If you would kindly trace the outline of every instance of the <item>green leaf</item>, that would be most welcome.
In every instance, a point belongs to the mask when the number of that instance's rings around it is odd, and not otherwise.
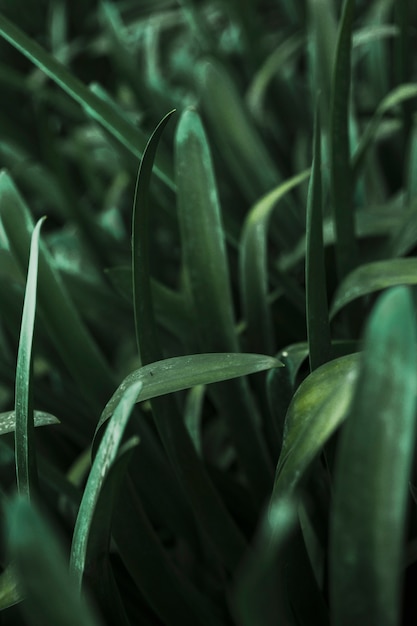
[[[176,136],[176,169],[178,193],[178,209],[184,265],[189,288],[200,347],[205,352],[238,352],[239,348],[234,316],[234,310],[224,232],[212,161],[206,136],[198,114],[189,108],[181,117]],[[260,431],[254,427],[256,409],[245,381],[241,380],[210,390],[217,405],[224,413],[228,421],[239,459],[252,486],[255,497],[263,498],[269,489],[273,470],[268,465],[265,447]]]
[[[25,293],[17,360],[15,390],[15,451],[17,484],[19,493],[31,498],[38,487],[38,478],[34,437],[34,422],[32,388],[33,367],[32,352],[37,293],[38,262],[40,229],[45,218],[39,220],[34,229],[31,238],[29,263]]]
[[[140,395],[142,384],[140,381],[126,388],[117,405],[105,431],[89,474],[81,503],[78,512],[73,535],[70,566],[75,575],[75,579],[80,590],[85,569],[89,567],[91,561],[107,552],[110,533],[112,508],[116,494],[115,489],[117,482],[122,479],[122,475],[109,476],[112,467],[115,462],[121,441],[132,410]],[[111,481],[110,488],[110,493],[106,493],[103,489],[106,480]]]
[[[80,597],[68,572],[64,555],[54,533],[28,501],[20,497],[14,499],[7,505],[8,539],[11,558],[16,568],[19,586],[25,599],[22,605],[27,625],[32,626],[43,626],[50,624],[57,626],[97,626],[102,623],[94,616],[84,599]]]
[[[23,598],[18,581],[15,567],[13,565],[9,564],[0,576],[0,610],[3,610],[22,602]]]
[[[173,110],[163,118],[155,130],[146,146],[140,166],[137,179],[134,202],[132,225],[132,269],[134,313],[137,344],[142,364],[146,364],[163,358],[156,329],[150,277],[149,248],[149,192],[153,165],[159,141],[165,127],[174,112]]]
[[[211,353],[209,354],[199,354],[170,358],[144,366],[128,375],[120,385],[107,404],[103,412],[97,427],[96,436],[98,431],[113,413],[122,396],[127,388],[140,381],[144,384],[138,401],[142,402],[163,395],[190,388],[201,384],[205,385],[255,373],[281,366],[280,362],[272,357],[254,354],[222,353]]]
[[[417,284],[417,259],[411,258],[404,259],[393,259],[385,261],[378,261],[360,266],[347,276],[337,289],[334,295],[331,311],[331,317],[334,317],[341,309],[354,300],[362,296],[390,287],[401,285],[413,285]]]
[[[270,308],[268,301],[268,272],[267,249],[268,228],[272,213],[276,209],[279,202],[287,193],[309,177],[310,169],[293,177],[264,196],[256,203],[250,211],[245,221],[241,238],[240,275],[241,295],[244,321],[247,325],[247,343],[251,351],[265,353],[274,353],[273,331]]]
[[[113,374],[100,351],[80,318],[79,313],[70,299],[50,255],[41,241],[39,249],[39,258],[37,296],[37,305],[41,313],[47,330],[56,348],[92,410],[98,415],[114,388]],[[11,249],[22,271],[25,272],[28,262],[28,253],[33,224],[29,211],[8,174],[3,171],[0,175],[0,217]]]
[[[0,435],[7,434],[5,433],[15,432],[16,428],[16,415],[15,411],[9,411],[0,413]],[[34,411],[34,427],[56,424],[60,424],[60,420],[53,415],[42,411]]]
[[[413,83],[408,84],[403,84],[397,87],[384,97],[371,120],[367,126],[361,138],[353,157],[352,164],[353,174],[354,178],[357,178],[367,152],[374,139],[386,113],[411,99],[417,98],[417,85]]]
[[[331,345],[327,296],[323,236],[321,161],[321,131],[319,111],[317,106],[314,136],[313,160],[307,205],[306,238],[306,306],[307,334],[309,347],[310,369],[312,371],[327,361],[330,355]]]
[[[339,29],[332,84],[330,135],[330,163],[331,195],[336,234],[336,244],[335,249],[338,278],[342,280],[350,271],[356,267],[358,260],[358,253],[355,235],[353,197],[353,187],[351,167],[349,139],[349,109],[351,74],[351,41],[352,25],[354,14],[355,0],[345,0]]]
[[[397,626],[402,612],[402,591],[401,586],[404,570],[403,562],[407,525],[407,506],[409,483],[415,444],[416,428],[416,374],[417,368],[415,315],[409,291],[403,287],[397,287],[382,295],[378,301],[369,320],[365,335],[365,344],[359,375],[349,416],[342,433],[336,464],[333,508],[331,518],[330,563],[330,595],[334,626],[365,624],[372,626]]]
[[[289,407],[286,418],[284,432],[283,445],[277,467],[274,487],[271,500],[275,502],[285,494],[291,494],[299,485],[307,470],[312,462],[322,450],[324,445],[335,431],[346,418],[352,398],[358,367],[358,354],[354,354],[336,359],[320,367],[307,377],[297,390]]]
[[[7,19],[4,15],[0,14],[0,35],[30,60],[33,64],[37,66],[76,101],[81,105],[86,113],[98,122],[134,154],[135,158],[141,158],[145,143],[142,133],[133,125],[127,122],[123,117],[118,115],[111,106],[91,91],[66,69],[66,67],[46,51],[33,39],[29,37],[21,30]],[[161,180],[172,189],[173,187],[172,181],[167,173],[160,168],[156,168],[156,173]]]
[[[210,150],[205,133],[198,114],[194,110],[188,109],[182,115],[176,132],[176,172],[178,213],[181,232],[181,242],[184,266],[188,279],[202,347],[207,352],[227,351],[232,352],[239,351],[236,333],[228,263],[226,254],[225,237]]]

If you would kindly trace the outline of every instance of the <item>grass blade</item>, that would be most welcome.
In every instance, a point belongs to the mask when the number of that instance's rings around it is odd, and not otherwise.
[[[229,272],[221,213],[211,156],[206,136],[199,117],[195,111],[189,109],[181,116],[176,135],[176,172],[178,192],[177,201],[184,264],[191,290],[194,309],[198,320],[201,343],[206,351],[217,352],[221,351],[234,352],[238,350]]]
[[[348,304],[359,297],[364,296],[389,287],[393,287],[399,285],[413,285],[417,284],[417,259],[411,258],[404,259],[394,259],[381,261],[365,264],[359,267],[347,276],[337,289],[334,295],[331,310],[331,319],[343,308]]]
[[[132,410],[142,388],[142,382],[137,382],[126,389],[119,401],[105,431],[93,463],[78,512],[73,535],[70,566],[75,575],[75,580],[80,590],[83,576],[85,570],[97,552],[96,548],[101,536],[104,542],[109,539],[111,509],[108,501],[104,500],[102,495],[105,481],[110,478],[111,469],[116,460],[119,447]],[[103,516],[103,508],[106,508],[107,515]],[[105,545],[105,551],[109,547]]]
[[[351,411],[341,438],[335,473],[335,490],[331,528],[330,557],[330,595],[334,626],[341,626],[362,623],[371,626],[395,626],[400,623],[404,546],[406,535],[406,511],[411,467],[415,445],[416,377],[417,364],[415,348],[416,340],[415,316],[410,294],[405,287],[396,287],[380,297],[370,318],[365,335],[365,347]]]
[[[159,342],[156,330],[150,275],[149,256],[149,191],[154,161],[159,141],[166,125],[174,112],[173,110],[163,118],[152,135],[144,151],[138,174],[135,193],[132,226],[132,272],[134,313],[137,344],[141,360],[144,365],[163,358],[162,352],[159,346]]]
[[[358,264],[358,253],[355,235],[353,200],[353,185],[351,167],[349,139],[349,109],[351,74],[351,37],[354,12],[355,0],[345,0],[338,35],[332,85],[330,146],[331,193],[336,233],[336,244],[335,249],[338,277],[340,281]]]
[[[16,428],[16,415],[15,411],[9,411],[0,413],[0,435],[15,432]],[[55,424],[59,424],[60,422],[55,416],[45,412],[41,411],[34,411],[34,425],[35,427]]]
[[[0,35],[5,39],[45,73],[71,97],[81,105],[86,113],[98,122],[133,153],[136,158],[141,158],[144,147],[143,137],[138,129],[116,113],[112,107],[98,97],[75,77],[57,60],[4,16],[0,13]],[[155,172],[162,181],[171,188],[173,188],[172,180],[166,172],[156,166]]]
[[[265,353],[274,353],[274,342],[270,309],[268,302],[268,274],[267,247],[268,227],[272,212],[276,209],[278,203],[288,192],[306,179],[309,174],[309,170],[292,178],[261,198],[254,206],[249,213],[244,224],[241,241],[240,274],[242,307],[244,320],[247,326],[247,344],[250,351]]]
[[[59,275],[48,252],[41,242],[39,252],[38,283],[37,291],[38,305],[49,334],[71,375],[77,383],[88,404],[97,417],[101,412],[102,408],[114,389],[113,374],[80,318],[78,311],[70,300]],[[1,172],[0,177],[0,217],[12,251],[22,271],[27,267],[29,245],[33,224],[29,211],[7,172]]]
[[[313,162],[309,187],[307,206],[306,239],[306,307],[307,333],[309,348],[310,370],[312,371],[327,361],[330,355],[331,344],[326,283],[326,275],[324,255],[323,232],[321,163],[321,130],[319,111],[317,106],[314,134]]]
[[[215,383],[234,378],[264,371],[281,365],[279,361],[272,357],[253,354],[222,354],[210,353],[170,358],[144,366],[128,375],[115,392],[103,411],[97,430],[109,419],[125,390],[135,382],[142,381],[143,387],[139,400],[144,401],[167,394],[197,386]]]
[[[26,499],[16,498],[6,507],[11,558],[15,564],[19,583],[25,599],[22,606],[28,626],[43,626],[52,624],[56,626],[98,626],[100,623],[86,603],[76,591],[73,580],[69,576],[65,559],[54,533]]]
[[[34,422],[32,385],[33,369],[32,350],[36,308],[39,244],[40,231],[44,218],[36,224],[31,237],[30,253],[18,351],[16,371],[15,396],[15,453],[17,485],[20,494],[31,498],[38,488],[38,477],[34,437]]]
[[[278,501],[281,496],[290,494],[299,486],[300,482],[311,463],[322,450],[324,445],[347,416],[348,411],[352,398],[358,366],[358,354],[353,354],[333,360],[317,369],[300,385],[295,394],[288,410],[285,423],[283,445],[277,467],[274,487],[271,499],[272,502]]]
[[[200,347],[205,352],[238,352],[239,347],[234,318],[234,311],[224,233],[212,161],[207,139],[198,114],[190,109],[182,115],[176,134],[176,167],[178,194],[178,206],[184,266],[188,281]],[[245,381],[236,381],[210,391],[216,403],[224,413],[228,421],[239,459],[252,486],[252,491],[263,498],[270,488],[272,469],[268,465],[265,447],[261,434],[254,424],[256,409]]]
[[[22,602],[23,598],[18,581],[15,567],[12,565],[8,565],[4,570],[0,576],[0,610],[3,610]]]

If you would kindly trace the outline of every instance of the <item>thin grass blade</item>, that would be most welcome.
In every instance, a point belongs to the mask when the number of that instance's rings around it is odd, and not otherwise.
[[[140,381],[127,388],[121,397],[107,426],[99,447],[90,472],[79,509],[73,535],[70,566],[75,575],[75,580],[80,590],[85,569],[89,566],[89,561],[96,556],[97,550],[91,550],[91,544],[96,548],[100,537],[104,542],[109,540],[111,509],[111,502],[103,499],[102,492],[104,484],[116,459],[119,447],[132,410],[140,395],[142,384]],[[104,545],[104,555],[109,545]],[[105,508],[106,515],[102,515]]]
[[[34,436],[33,392],[32,387],[33,367],[32,352],[37,294],[38,260],[40,231],[44,217],[35,226],[31,238],[30,253],[19,342],[16,371],[15,396],[15,454],[17,485],[19,493],[30,499],[38,489],[38,476]]]
[[[358,262],[358,252],[355,232],[353,198],[353,185],[351,167],[349,136],[349,110],[351,75],[351,45],[352,27],[355,5],[355,0],[345,0],[338,35],[332,83],[330,135],[330,162],[331,194],[336,233],[336,243],[335,247],[336,263],[339,281],[355,268]]]
[[[274,341],[270,307],[268,301],[268,272],[267,249],[268,227],[271,216],[280,201],[289,191],[306,180],[310,172],[309,170],[297,175],[271,191],[260,199],[253,207],[246,218],[242,233],[240,259],[240,286],[243,314],[243,318],[247,328],[247,344],[250,351],[268,354],[274,352]]]
[[[407,526],[407,502],[416,431],[416,374],[417,368],[415,315],[409,291],[403,287],[396,287],[381,296],[372,314],[366,329],[362,362],[349,417],[342,433],[335,471],[335,489],[331,525],[330,558],[330,593],[333,625],[342,626],[362,623],[371,626],[395,626],[400,623],[402,596],[403,561]]]
[[[37,293],[38,306],[50,336],[69,371],[70,375],[74,378],[90,407],[94,411],[96,416],[100,415],[102,408],[114,389],[113,374],[104,358],[81,319],[79,313],[70,299],[48,251],[40,242]],[[28,254],[33,224],[29,211],[9,175],[3,171],[0,175],[0,217],[12,251],[20,268],[25,272],[28,262]]]
[[[331,345],[327,295],[323,237],[323,228],[321,164],[321,128],[319,110],[317,105],[314,134],[313,161],[309,187],[307,206],[306,239],[306,307],[307,333],[309,348],[310,370],[312,371],[327,361],[330,355]]]
[[[156,329],[150,276],[149,255],[149,190],[153,166],[159,141],[166,125],[174,112],[173,110],[163,118],[152,135],[144,151],[138,174],[135,193],[133,213],[132,234],[132,264],[133,298],[136,336],[138,349],[142,363],[145,365],[162,358],[162,354]]]

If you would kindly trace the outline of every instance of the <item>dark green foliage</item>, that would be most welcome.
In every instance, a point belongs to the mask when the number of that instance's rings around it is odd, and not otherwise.
[[[416,3],[360,0],[175,0],[107,1],[0,1],[0,360],[0,622],[6,626],[121,625],[188,626],[400,626],[417,620],[413,575],[417,567],[416,438],[417,133],[415,124],[417,92]]]

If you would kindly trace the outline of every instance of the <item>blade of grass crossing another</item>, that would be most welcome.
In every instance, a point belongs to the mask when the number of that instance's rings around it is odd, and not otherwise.
[[[34,437],[34,419],[32,385],[33,369],[33,362],[32,353],[37,293],[38,260],[40,229],[45,218],[41,218],[36,225],[32,233],[30,251],[29,263],[25,293],[17,360],[15,391],[15,418],[16,422],[15,439],[15,451],[17,486],[20,494],[30,498],[38,488],[38,478]]]
[[[415,316],[410,292],[404,287],[396,287],[384,294],[377,302],[366,329],[363,355],[360,372],[349,417],[342,433],[336,465],[333,510],[331,516],[330,561],[330,595],[333,626],[350,626],[354,624],[366,624],[370,626],[396,626],[401,622],[403,563],[407,524],[407,504],[410,476],[416,436],[416,374],[417,368]]]
[[[314,370],[329,359],[331,347],[326,281],[323,238],[322,194],[321,165],[321,130],[319,110],[317,105],[314,134],[313,161],[310,180],[307,205],[306,242],[306,308],[307,332],[309,348],[310,370]]]
[[[101,490],[115,460],[131,412],[137,400],[143,385],[140,381],[126,389],[120,400],[106,429],[93,463],[78,512],[72,540],[70,568],[74,573],[78,588],[81,588],[82,578],[87,562],[89,544],[93,538],[95,542],[97,537],[92,537],[93,524],[95,528],[95,535],[101,534],[103,525],[109,522],[101,516],[99,520],[95,519],[96,510],[100,504]]]
[[[349,109],[351,74],[351,49],[352,27],[355,5],[355,0],[345,0],[339,29],[332,83],[331,112],[330,153],[331,196],[335,224],[336,236],[335,250],[337,271],[339,280],[343,279],[350,271],[356,267],[358,260],[358,253],[355,232],[353,204],[353,187],[351,167],[349,137]]]

